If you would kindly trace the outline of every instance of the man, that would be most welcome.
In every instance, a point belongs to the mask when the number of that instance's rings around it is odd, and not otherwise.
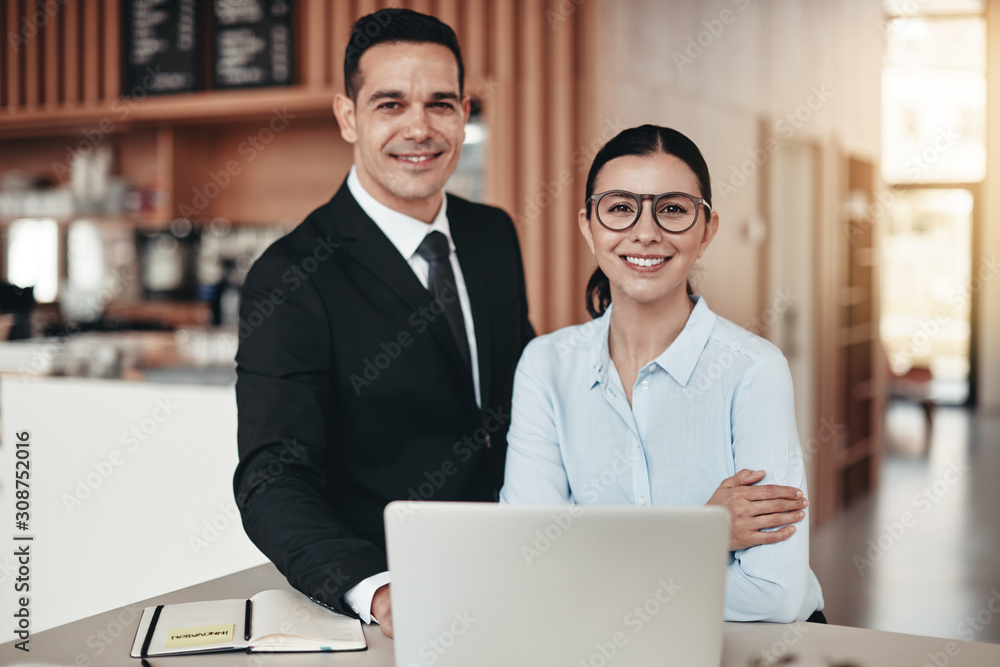
[[[494,501],[502,480],[514,369],[523,347],[534,335],[528,316],[522,265],[515,228],[503,211],[442,193],[459,160],[471,100],[464,94],[462,61],[455,32],[435,18],[395,8],[364,17],[355,24],[344,65],[346,94],[337,94],[333,107],[344,139],[353,145],[354,166],[336,195],[262,255],[248,274],[242,294],[237,390],[240,462],[233,481],[246,532],[297,589],[338,611],[378,622],[391,637],[391,613],[382,511],[394,499]]]

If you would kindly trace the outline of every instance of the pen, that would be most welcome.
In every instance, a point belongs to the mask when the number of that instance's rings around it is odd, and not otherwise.
[[[244,640],[249,641],[251,637],[252,604],[251,600],[247,599],[245,609],[245,633]]]

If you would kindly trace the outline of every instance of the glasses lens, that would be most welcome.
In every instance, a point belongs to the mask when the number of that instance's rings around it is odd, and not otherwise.
[[[678,232],[684,231],[692,226],[697,218],[698,210],[698,205],[692,198],[683,194],[672,194],[659,200],[656,206],[656,217],[661,226],[670,231]]]
[[[637,217],[640,205],[634,196],[626,192],[608,192],[598,201],[597,210],[600,221],[609,228],[616,230],[624,229],[633,224]]]

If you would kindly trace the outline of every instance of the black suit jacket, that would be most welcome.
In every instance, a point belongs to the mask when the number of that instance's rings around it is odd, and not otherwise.
[[[448,324],[403,257],[354,199],[345,183],[331,201],[314,211],[295,229],[269,247],[250,269],[242,292],[237,377],[239,463],[233,482],[246,533],[297,589],[349,615],[341,596],[362,580],[387,568],[382,510],[389,501],[399,499],[494,501],[502,482],[514,370],[522,350],[534,334],[528,319],[522,263],[516,233],[510,218],[500,210],[449,195],[447,209],[451,233],[470,297],[478,354],[483,408],[477,407],[470,373],[464,368]]]

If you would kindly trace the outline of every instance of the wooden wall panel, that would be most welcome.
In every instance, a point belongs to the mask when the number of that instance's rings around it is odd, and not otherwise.
[[[518,222],[524,260],[529,279],[528,292],[530,305],[544,322],[549,316],[545,253],[546,239],[546,222],[551,219],[551,196],[548,191],[546,163],[549,151],[545,137],[545,53],[543,31],[544,15],[539,11],[525,11],[529,3],[540,9],[533,0],[521,0],[518,13],[518,48],[509,50],[519,54],[517,66],[517,88],[518,142],[517,197],[510,210]]]
[[[17,111],[21,104],[20,100],[19,87],[21,77],[19,72],[21,52],[19,40],[6,39],[4,47],[0,47],[6,49],[5,56],[5,66],[6,110],[13,112]],[[14,33],[15,35],[20,34],[20,3],[16,0],[9,0],[5,8],[5,20],[6,34]]]
[[[298,7],[300,17],[298,23],[299,33],[298,37],[303,41],[297,51],[302,55],[300,68],[302,83],[311,88],[321,88],[328,85],[326,62],[326,55],[328,51],[327,39],[325,34],[327,26],[327,13],[329,9],[329,4],[323,0],[302,0]]]
[[[487,191],[491,202],[506,207],[513,214],[512,207],[516,202],[517,184],[516,179],[517,171],[516,162],[519,151],[516,144],[518,123],[512,121],[517,117],[516,62],[516,49],[512,48],[515,31],[514,6],[508,2],[489,2],[487,21],[494,35],[489,51],[490,65],[489,73],[495,78],[497,85],[489,105],[485,107],[484,115],[490,130],[490,139],[487,151]]]
[[[573,158],[578,166],[577,175],[580,183],[576,189],[582,199],[589,169],[591,156],[589,147],[605,124],[599,101],[603,93],[601,86],[604,80],[602,70],[603,58],[607,48],[604,37],[603,23],[600,19],[600,4],[596,8],[591,2],[579,8],[577,18],[574,79],[578,85],[574,101],[578,116]],[[577,265],[577,282],[585,287],[597,264],[581,236],[578,240],[578,256],[584,258]],[[575,307],[586,317],[584,296],[579,296]]]
[[[462,19],[458,26],[460,42],[463,48],[463,54],[467,75],[467,86],[470,81],[477,82],[488,73],[488,58],[490,47],[486,37],[486,10],[484,3],[476,2],[463,5]]]
[[[459,4],[458,0],[437,0],[429,12],[453,28],[459,36],[460,44],[466,43],[463,39],[462,26],[459,14]]]
[[[131,181],[140,188],[150,189],[162,187],[156,159],[159,138],[157,128],[144,128],[130,131],[128,135],[128,141],[122,141],[115,158],[118,162],[122,173],[128,173]]]
[[[83,7],[83,24],[84,28],[82,61],[83,75],[83,96],[86,107],[96,107],[101,99],[100,82],[101,63],[100,34],[100,13],[99,0],[85,0]]]
[[[332,3],[329,19],[329,32],[326,36],[329,49],[326,57],[330,72],[330,81],[332,85],[333,93],[342,92],[344,88],[343,75],[343,65],[344,53],[355,16],[348,1]]]
[[[47,110],[53,110],[57,108],[59,103],[60,65],[59,59],[60,27],[59,16],[55,15],[48,20],[44,29],[44,53],[43,57],[44,105]]]
[[[435,9],[431,0],[409,0],[403,5],[415,11],[427,14],[435,14]]]
[[[22,170],[44,178],[58,180],[59,172],[68,167],[68,158],[76,144],[72,144],[64,137],[34,137],[27,139],[8,139],[0,143],[0,174],[10,169]]]
[[[64,45],[62,74],[64,85],[64,99],[67,107],[75,107],[80,99],[81,83],[81,60],[79,51],[80,45],[80,17],[79,13],[81,0],[67,0],[62,10],[61,14]]]
[[[122,46],[121,41],[121,8],[119,0],[105,0],[104,5],[103,23],[104,37],[102,54],[103,76],[102,100],[112,100],[118,97],[121,89],[121,59],[120,54]]]
[[[0,4],[0,35],[8,36],[0,45],[0,80],[0,114],[6,113],[7,104],[7,66],[9,45],[10,41],[9,36],[12,32],[16,35],[16,31],[8,31],[7,26],[7,15],[6,8]]]
[[[355,19],[375,11],[383,5],[376,0],[356,0],[357,3],[354,15]]]
[[[35,14],[32,0],[25,0],[22,5],[24,13],[22,21],[27,39],[22,45],[24,53],[24,103],[26,111],[34,111],[40,102],[41,58],[40,59],[41,34],[44,29],[35,18]]]
[[[574,251],[580,236],[576,220],[580,202],[583,198],[584,186],[572,164],[575,112],[579,105],[575,103],[576,83],[573,73],[573,60],[575,33],[571,25],[548,24],[545,29],[552,33],[546,40],[548,48],[545,59],[548,69],[547,99],[549,148],[553,158],[549,163],[547,179],[551,186],[553,201],[547,227],[547,258],[548,274],[545,280],[549,292],[563,296],[549,303],[551,322],[562,324],[572,322],[577,314],[572,306],[582,300],[583,287],[577,284],[575,266],[580,259]],[[549,0],[546,10],[548,16],[558,15],[560,1]],[[582,295],[575,299],[574,292],[578,292]]]
[[[167,222],[172,216],[173,209],[177,204],[177,195],[182,186],[176,188],[174,178],[176,171],[175,166],[177,162],[174,150],[175,144],[175,127],[171,125],[165,125],[157,129],[155,154],[156,166],[156,172],[159,176],[159,184],[166,196],[162,208],[151,215],[152,220],[158,222]]]

